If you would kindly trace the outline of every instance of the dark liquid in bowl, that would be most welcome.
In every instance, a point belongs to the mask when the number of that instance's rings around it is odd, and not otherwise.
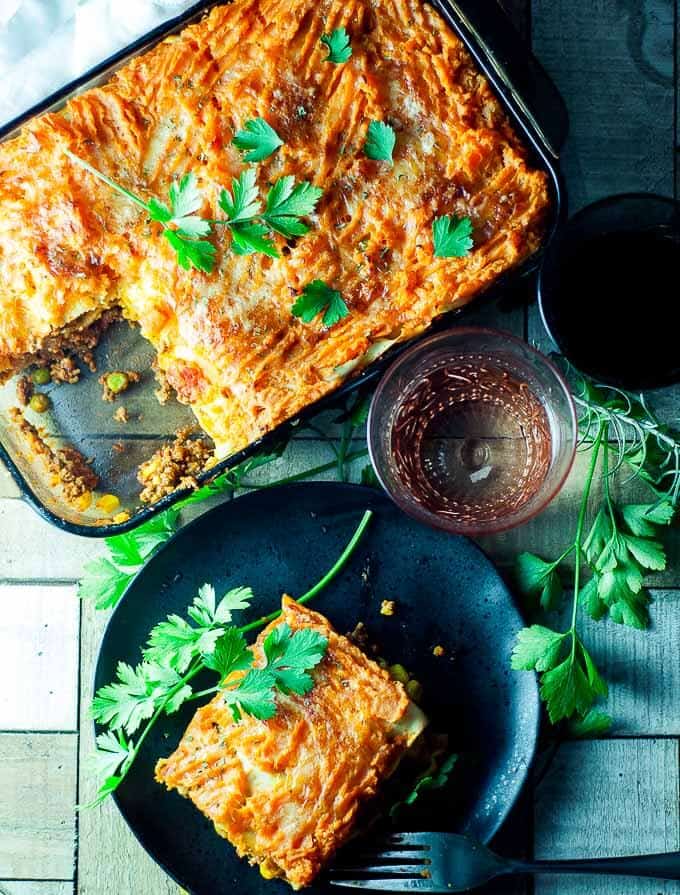
[[[549,422],[544,407],[527,385],[480,356],[460,358],[426,375],[405,395],[396,412],[392,429],[392,447],[397,474],[416,500],[429,510],[454,522],[469,524],[492,522],[516,512],[535,495],[545,479],[551,460],[552,442]]]
[[[554,294],[544,297],[544,309],[548,325],[563,352],[576,367],[603,381],[631,389],[652,387],[680,380],[680,344],[677,322],[680,312],[680,234],[660,227],[648,231],[610,233],[595,237],[566,249],[559,270],[553,273],[551,287]]]

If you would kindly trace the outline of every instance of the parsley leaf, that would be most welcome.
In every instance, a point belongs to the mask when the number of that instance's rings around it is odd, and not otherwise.
[[[214,268],[216,257],[216,247],[208,241],[189,238],[180,231],[165,229],[163,235],[175,251],[179,265],[187,271],[192,267],[210,274]]]
[[[546,704],[550,720],[552,724],[569,717],[575,712],[585,714],[590,708],[594,698],[582,665],[569,657],[552,669],[543,674],[540,687],[540,694]]]
[[[432,226],[432,230],[434,246],[434,256],[440,258],[463,257],[469,255],[473,247],[472,232],[472,221],[468,217],[460,218],[455,216],[444,215],[435,219]]]
[[[257,222],[234,223],[230,228],[232,236],[232,250],[239,255],[248,255],[259,252],[274,258],[281,257],[274,243],[267,235],[269,231],[267,227]]]
[[[556,569],[556,564],[546,562],[534,554],[524,552],[517,557],[515,568],[515,576],[516,582],[521,592],[528,597],[539,597],[540,605],[546,610],[552,610],[558,608],[562,594],[562,584]]]
[[[116,565],[128,568],[135,568],[142,565],[147,558],[176,532],[178,512],[174,510],[168,510],[144,523],[132,531],[106,538],[105,542],[109,550],[111,559]]]
[[[149,200],[149,214],[152,219],[166,225],[171,224],[184,236],[192,238],[208,235],[211,231],[211,224],[194,213],[200,209],[204,200],[198,189],[194,173],[188,173],[182,177],[179,183],[173,182],[169,189],[170,209],[166,204],[155,198]]]
[[[632,534],[642,537],[653,537],[657,534],[655,526],[669,525],[673,518],[675,510],[671,502],[667,500],[663,500],[654,504],[625,505],[621,509],[623,520]]]
[[[245,671],[252,665],[253,657],[252,653],[249,649],[242,633],[237,628],[229,627],[216,642],[212,653],[204,656],[204,665],[220,674],[220,685],[235,671]]]
[[[84,575],[79,584],[78,595],[81,599],[92,599],[97,609],[106,609],[113,608],[119,601],[134,575],[120,570],[108,559],[104,557],[100,557],[87,563],[84,567]]]
[[[277,686],[282,692],[304,695],[313,688],[313,679],[307,672],[318,664],[325,654],[328,644],[327,638],[311,628],[303,628],[293,633],[286,622],[275,627],[264,641],[264,651],[267,662],[265,669],[271,673]]]
[[[133,742],[128,742],[123,732],[119,730],[116,735],[111,729],[97,735],[95,740],[97,748],[92,757],[95,769],[99,776],[106,778],[113,776],[130,757],[134,746]]]
[[[203,653],[211,653],[217,640],[223,632],[222,628],[203,627],[193,628],[184,618],[172,613],[167,620],[156,625],[150,632],[148,644],[144,651],[145,658],[158,662],[168,661],[180,673],[185,672],[194,658]]]
[[[292,314],[300,318],[306,323],[312,322],[317,315],[323,313],[323,325],[329,328],[345,317],[349,315],[349,311],[339,291],[331,289],[324,281],[316,279],[306,286],[292,307]]]
[[[396,142],[396,134],[392,127],[385,123],[380,121],[371,121],[368,128],[367,138],[364,147],[364,152],[367,157],[374,160],[382,161],[386,161],[393,165],[393,153]]]
[[[512,653],[511,664],[514,670],[535,670],[539,672],[543,672],[554,668],[558,661],[563,647],[563,642],[568,635],[564,633],[558,633],[546,627],[539,625],[532,625],[531,627],[522,629],[519,633]]]
[[[259,215],[262,209],[256,182],[256,172],[254,168],[246,168],[238,177],[232,180],[231,194],[225,188],[221,191],[218,202],[220,206],[227,216],[229,224],[248,221]]]
[[[260,720],[268,720],[276,714],[276,705],[274,697],[275,687],[275,677],[267,671],[257,668],[252,668],[244,677],[240,679],[237,685],[221,691],[225,702],[229,707],[235,722],[240,721],[244,712]]]
[[[119,662],[117,668],[117,680],[99,689],[92,703],[91,713],[94,720],[115,730],[123,727],[129,735],[134,733],[143,721],[151,717],[156,705],[149,680],[145,676],[143,667],[139,665],[134,668],[126,663]]]
[[[246,122],[243,129],[237,132],[232,142],[237,149],[245,153],[244,160],[248,162],[259,162],[267,158],[284,145],[283,141],[272,127],[263,118],[256,118]]]
[[[347,62],[352,56],[352,50],[348,33],[344,27],[340,27],[333,30],[330,34],[326,33],[320,38],[320,42],[328,48],[329,53],[324,61],[330,62],[336,64],[342,64]]]
[[[324,191],[308,182],[295,183],[294,177],[289,175],[278,179],[267,194],[266,207],[263,217],[264,222],[272,229],[288,239],[305,235],[310,229],[309,225],[300,220],[301,217],[313,214]]]
[[[215,588],[209,584],[205,584],[200,587],[191,607],[186,611],[190,618],[198,624],[206,627],[217,624],[229,624],[232,620],[232,611],[247,609],[254,597],[251,587],[237,587],[227,592],[216,606]]]
[[[69,150],[64,150],[67,156],[111,188],[144,210],[152,220],[162,223],[164,227],[162,234],[176,253],[179,265],[188,271],[192,267],[210,274],[214,268],[216,251],[215,247],[207,241],[195,238],[207,235],[212,231],[211,223],[194,214],[202,204],[193,173],[186,174],[178,184],[172,183],[169,193],[171,207],[154,197],[147,202],[92,166]]]
[[[556,632],[539,624],[521,630],[517,636],[511,659],[512,668],[516,670],[534,670],[541,674],[540,694],[545,702],[551,722],[556,723],[575,714],[584,716],[598,698],[606,696],[608,691],[607,685],[599,673],[592,658],[574,631]]]
[[[613,722],[612,716],[602,711],[593,708],[589,710],[585,716],[572,718],[569,724],[569,732],[573,738],[578,738],[599,737],[606,733],[611,729]]]

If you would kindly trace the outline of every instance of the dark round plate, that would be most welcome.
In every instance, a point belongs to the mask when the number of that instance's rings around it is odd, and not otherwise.
[[[316,483],[261,490],[215,508],[180,531],[135,578],[116,610],[104,636],[96,672],[96,688],[113,679],[118,659],[135,664],[150,629],[168,613],[184,613],[202,582],[212,582],[219,593],[240,584],[252,586],[257,596],[251,618],[278,607],[282,593],[303,594],[335,562],[367,507],[376,515],[346,570],[312,604],[343,633],[362,620],[388,660],[401,663],[417,675],[424,688],[423,706],[434,728],[449,733],[451,747],[463,756],[447,790],[427,801],[426,814],[410,813],[402,822],[412,827],[464,831],[486,842],[494,835],[516,800],[535,752],[540,705],[534,676],[508,670],[514,636],[523,623],[506,586],[487,557],[472,542],[422,526],[401,513],[385,496],[368,488],[334,483]],[[196,895],[231,895],[235,891],[255,895],[283,895],[291,890],[281,881],[267,881],[235,853],[190,802],[154,783],[154,762],[174,749],[197,706],[194,702],[153,728],[128,778],[115,795],[119,809],[144,848],[185,890]],[[380,615],[381,600],[396,599],[397,611],[393,618]],[[447,656],[437,658],[431,653],[434,645],[444,644]]]

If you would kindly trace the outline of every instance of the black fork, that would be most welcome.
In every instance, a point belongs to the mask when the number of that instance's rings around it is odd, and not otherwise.
[[[328,872],[329,881],[334,885],[394,892],[414,890],[447,893],[462,892],[482,885],[498,876],[516,874],[561,874],[626,875],[672,880],[680,880],[680,852],[652,855],[597,859],[546,861],[519,861],[498,856],[480,843],[466,836],[442,833],[405,833],[389,836],[373,844],[358,845],[355,852],[346,852]]]

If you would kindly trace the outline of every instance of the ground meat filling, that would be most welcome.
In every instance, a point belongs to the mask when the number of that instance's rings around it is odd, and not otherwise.
[[[110,325],[121,317],[119,309],[115,308],[104,311],[97,319],[86,321],[76,321],[69,327],[45,339],[38,350],[33,353],[17,357],[14,369],[16,373],[34,365],[48,368],[54,380],[64,382],[77,382],[80,372],[73,358],[79,357],[87,367],[94,372],[96,368],[93,351],[99,342],[102,335]],[[0,384],[11,376],[11,371],[4,375],[0,375]]]
[[[17,399],[22,407],[26,407],[29,403],[34,392],[34,385],[29,376],[23,376],[17,380],[16,387],[16,393]]]
[[[75,502],[86,493],[95,489],[99,483],[99,478],[80,452],[70,446],[54,450],[48,445],[39,430],[26,420],[19,408],[11,408],[9,412],[10,417],[24,437],[35,454],[40,457],[54,478],[54,485],[61,485],[65,498],[71,503]]]
[[[50,363],[49,371],[51,379],[56,382],[60,382],[70,384],[74,384],[78,382],[80,378],[81,371],[78,365],[71,356],[64,356]]]
[[[162,446],[153,456],[139,467],[137,479],[143,486],[140,496],[142,503],[154,503],[178,489],[194,489],[198,487],[197,477],[204,471],[213,454],[212,446],[204,439],[190,437],[193,429],[189,428],[180,431],[173,442]]]

